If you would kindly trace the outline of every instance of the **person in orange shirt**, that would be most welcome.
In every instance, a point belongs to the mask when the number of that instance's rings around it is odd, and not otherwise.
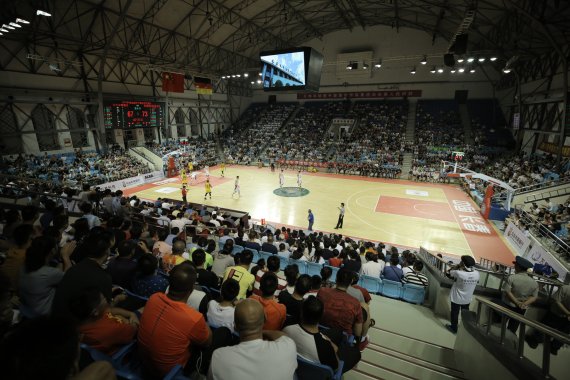
[[[177,265],[187,260],[182,256],[185,252],[186,245],[183,240],[178,240],[173,243],[172,250],[172,254],[166,254],[161,258],[162,264],[162,268],[167,274]]]
[[[123,346],[133,341],[137,333],[138,319],[136,315],[132,312],[122,309],[110,307],[105,298],[97,288],[87,288],[69,301],[69,309],[78,322],[81,341],[91,347],[107,355],[112,355],[116,352]]]
[[[250,298],[257,300],[263,307],[265,315],[265,322],[263,326],[263,330],[282,330],[286,317],[286,309],[285,305],[278,303],[274,295],[278,285],[278,279],[274,272],[267,272],[261,277],[260,284],[261,296],[253,295]]]
[[[176,365],[186,366],[187,369],[192,370],[197,359],[201,355],[193,355],[198,347],[209,347],[212,343],[212,333],[201,313],[186,304],[193,290],[197,275],[193,265],[184,263],[173,268],[170,273],[168,294],[160,292],[151,296],[145,306],[140,322],[138,337],[139,354],[147,370],[156,377],[163,377]]]

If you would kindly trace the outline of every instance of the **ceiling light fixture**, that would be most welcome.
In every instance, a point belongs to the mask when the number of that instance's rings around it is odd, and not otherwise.
[[[225,76],[221,76],[221,79],[225,79],[226,77]]]
[[[41,16],[50,17],[53,16],[49,13],[42,10],[37,10],[36,15]]]
[[[444,70],[443,68],[439,68],[438,67],[437,72],[441,74],[442,72],[443,74]]]
[[[435,72],[436,74],[436,69],[434,65],[430,71],[430,73],[434,74]]]
[[[245,76],[243,77],[247,77],[246,78],[250,75],[247,73],[242,74]]]
[[[458,71],[460,73],[464,73],[465,69],[463,68],[459,68]]]
[[[413,67],[410,72],[413,76],[414,75],[416,74],[416,69],[417,68]]]
[[[425,54],[423,58],[420,62],[422,65],[426,65],[427,63],[427,57]]]
[[[22,26],[14,22],[10,22],[9,26],[10,25],[17,28],[21,28]]]
[[[253,81],[250,82],[252,85],[256,83]]]
[[[503,69],[503,73],[507,74],[511,72],[511,69],[506,67]]]
[[[490,62],[491,61],[493,62],[497,60],[497,57],[494,57],[494,56],[490,58]]]
[[[0,28],[0,32],[8,33],[10,31],[4,28]]]
[[[457,62],[459,63],[463,63],[464,62],[464,58],[462,56],[458,58]]]
[[[471,63],[472,62],[476,59],[473,57],[469,57],[467,60],[467,62]]]
[[[236,77],[240,78],[241,76],[241,74],[236,74]]]
[[[475,69],[473,68],[471,68],[469,72],[472,74],[475,73]]]
[[[478,60],[478,62],[485,62],[486,58],[484,57],[479,57]]]
[[[17,23],[26,24],[30,24],[30,22],[26,20],[19,18],[17,18],[16,21]]]
[[[366,63],[363,63],[362,68],[363,70],[367,70],[369,67],[370,66]]]
[[[257,80],[257,84],[261,84],[263,82],[261,80]]]
[[[457,71],[455,69],[451,69],[450,72],[452,74],[453,74]]]
[[[3,23],[2,28],[5,29],[15,30],[15,28],[9,25],[4,24]]]
[[[262,76],[262,73],[260,72],[259,71],[258,76]]]

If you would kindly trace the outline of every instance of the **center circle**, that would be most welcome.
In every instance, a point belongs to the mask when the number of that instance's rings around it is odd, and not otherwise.
[[[304,196],[310,193],[309,189],[304,188],[294,187],[281,187],[283,188],[278,188],[273,191],[274,194],[279,196],[286,197],[299,197]]]

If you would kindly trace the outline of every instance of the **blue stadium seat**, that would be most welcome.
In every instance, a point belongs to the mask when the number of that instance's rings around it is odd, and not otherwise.
[[[370,293],[379,294],[382,292],[383,284],[382,280],[379,278],[374,277],[370,276],[362,275],[359,280],[359,284],[364,288],[370,292]]]
[[[105,354],[100,351],[85,344],[81,343],[81,349],[85,350],[91,357],[95,361],[106,361],[112,364],[113,368],[117,371],[122,371],[129,372],[129,366],[125,359],[129,354],[133,353],[136,343],[135,341],[134,341],[124,346],[111,356]],[[127,377],[128,379],[133,378],[131,377]],[[120,375],[123,377],[123,374]]]
[[[253,258],[252,263],[256,263],[261,257],[261,256],[258,251],[253,249],[249,249],[253,254]],[[243,249],[240,251],[238,252],[243,252],[244,249]]]
[[[310,262],[308,262],[306,263],[307,267],[307,274],[311,276],[315,275],[319,275],[320,277],[320,272],[323,267],[323,265],[316,263]]]
[[[280,261],[280,270],[284,270],[287,265],[289,265],[290,261],[290,259],[282,256],[278,256]]]
[[[268,258],[273,255],[272,253],[263,251],[259,251],[259,255],[261,259],[262,257],[265,261],[267,263]]]
[[[401,298],[405,301],[410,302],[416,304],[423,304],[425,296],[425,287],[417,285],[409,284],[404,284],[402,289],[402,293]]]
[[[325,266],[331,268],[332,272],[332,274],[330,278],[330,281],[336,283],[336,277],[338,272],[340,268],[335,267],[333,266],[327,265]]]
[[[232,251],[232,255],[234,255],[239,252],[241,252],[245,249],[244,248],[243,246],[235,245],[234,246]]]
[[[304,358],[297,354],[297,358],[298,366],[296,371],[297,379],[300,380],[340,380],[342,377],[342,371],[344,364],[343,360],[339,360],[339,364],[338,368],[335,373],[332,368],[328,366],[310,361]]]
[[[382,282],[383,284],[381,292],[382,295],[391,298],[399,299],[401,298],[402,290],[402,283],[384,279]]]
[[[302,274],[307,274],[308,269],[307,265],[307,261],[290,259],[289,264],[296,264],[298,267],[300,276]]]

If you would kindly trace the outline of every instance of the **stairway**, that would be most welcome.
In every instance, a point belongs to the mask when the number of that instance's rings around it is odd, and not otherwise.
[[[408,108],[407,123],[406,127],[405,138],[406,142],[409,142],[412,146],[414,143],[415,134],[416,116],[417,104],[417,100],[412,99],[409,101]]]
[[[402,171],[401,178],[406,179],[408,179],[409,171],[410,171],[412,167],[413,157],[413,153],[409,152],[405,152],[403,156],[403,160],[401,169]]]
[[[446,321],[436,317],[431,310],[425,307],[412,304],[379,296],[373,296],[370,308],[377,325],[369,330],[369,344],[362,354],[362,359],[355,368],[344,375],[344,380],[361,380],[382,379],[393,380],[416,379],[439,380],[464,379],[463,372],[457,368],[453,348],[456,337],[444,328]]]
[[[461,122],[464,132],[464,142],[469,145],[473,145],[474,143],[471,120],[468,109],[466,104],[459,104],[459,111]]]

